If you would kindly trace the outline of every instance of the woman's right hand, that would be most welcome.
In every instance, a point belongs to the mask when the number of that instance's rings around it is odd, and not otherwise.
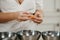
[[[31,15],[29,12],[20,12],[17,18],[18,21],[24,21],[29,20],[28,16]]]

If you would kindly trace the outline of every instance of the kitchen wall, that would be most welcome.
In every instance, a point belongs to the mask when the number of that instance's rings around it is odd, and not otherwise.
[[[41,31],[45,31],[52,30],[59,31],[60,25],[60,4],[59,6],[60,0],[43,0],[43,14],[44,18],[43,19],[43,24],[42,22],[39,26],[38,24],[37,30]]]

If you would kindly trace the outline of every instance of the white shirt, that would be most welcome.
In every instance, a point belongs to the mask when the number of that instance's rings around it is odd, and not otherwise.
[[[0,0],[0,9],[2,12],[17,12],[17,11],[28,11],[28,12],[34,13],[36,11],[36,9],[43,9],[43,1],[42,0],[24,0],[23,3],[20,5],[19,3],[16,2],[16,0]],[[0,23],[0,31],[16,31],[17,30],[18,31],[20,29],[24,28],[22,27],[22,24],[24,26],[26,25],[26,23],[30,25],[30,24],[33,25],[30,23],[30,21],[25,21],[25,22],[18,22],[19,21],[13,20],[13,21],[10,21],[6,23]],[[19,24],[18,26],[17,24]],[[26,28],[26,27],[24,29]],[[29,23],[30,23],[30,24]],[[27,25],[28,26],[28,25]],[[21,27],[22,27],[22,28]]]

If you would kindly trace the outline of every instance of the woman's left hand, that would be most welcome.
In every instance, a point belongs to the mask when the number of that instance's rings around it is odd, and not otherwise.
[[[43,14],[39,11],[37,11],[34,16],[35,16],[32,20],[36,23],[40,24],[43,20],[42,15]]]

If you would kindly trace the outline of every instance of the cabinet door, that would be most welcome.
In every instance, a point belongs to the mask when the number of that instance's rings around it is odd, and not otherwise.
[[[58,8],[56,2],[56,0],[43,0],[43,11],[44,11],[43,15],[44,13],[43,17],[44,15],[43,22],[43,23],[38,26],[37,29],[40,29],[38,30],[43,31],[54,30],[55,29],[54,25],[55,27],[55,24],[59,23],[60,17],[59,18],[60,14],[60,13],[57,13],[56,8]],[[60,3],[59,1],[58,5]],[[57,0],[57,1],[58,1],[59,0]]]
[[[56,25],[55,23],[55,31],[60,31],[60,0],[56,0],[55,3],[56,14],[59,14],[58,18],[59,18],[58,22],[59,21]]]
[[[60,11],[60,0],[56,0],[56,9],[59,9]]]

